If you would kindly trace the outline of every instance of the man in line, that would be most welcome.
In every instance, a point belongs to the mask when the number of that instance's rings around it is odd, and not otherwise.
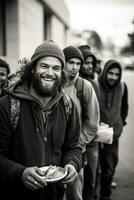
[[[118,161],[118,157],[119,139],[122,133],[123,129],[123,127],[126,123],[126,118],[128,114],[128,92],[126,84],[121,82],[122,74],[122,68],[119,62],[115,60],[108,60],[105,65],[101,75],[96,82],[95,87],[97,88],[96,93],[98,93],[98,96],[100,108],[100,122],[101,122],[113,128],[114,132],[113,136],[113,140],[112,144],[102,144],[100,150],[100,161],[101,171],[100,192],[100,200],[111,200],[111,185]]]
[[[95,185],[96,181],[96,175],[98,163],[98,142],[93,141],[92,140],[88,146],[87,145],[86,151],[87,159],[87,163],[84,169],[84,181],[83,196],[83,200],[93,200],[94,196]],[[81,51],[84,58],[84,61],[80,68],[80,76],[85,79],[92,83],[95,77],[95,69],[97,60],[95,56],[91,51],[90,47],[87,45],[82,45],[78,47]]]
[[[9,83],[8,82],[8,76],[10,72],[10,68],[8,63],[2,59],[0,59],[0,97],[4,96],[6,94],[8,87]]]
[[[67,119],[67,116],[64,99],[65,99],[65,95],[62,90],[62,71],[64,67],[65,60],[63,52],[54,41],[45,41],[36,48],[31,58],[31,61],[23,67],[23,71],[20,78],[20,81],[13,85],[10,89],[9,94],[0,99],[0,177],[1,196],[6,200],[10,198],[16,200],[22,200],[26,199],[33,200],[63,200],[64,185],[72,182],[77,178],[77,173],[81,167],[81,148],[78,144],[80,132],[79,116],[75,105],[70,98],[71,108]],[[48,184],[42,179],[43,173],[39,168],[43,166],[49,166],[54,165],[64,167],[67,171],[67,176],[60,182]],[[15,130],[12,131],[10,116],[11,98],[14,98],[20,101],[20,107],[16,110],[20,109],[18,122]]]
[[[94,90],[90,82],[86,80],[79,77],[79,73],[80,67],[83,63],[83,57],[81,52],[78,47],[74,46],[69,46],[63,49],[64,53],[66,62],[64,70],[65,72],[66,77],[66,81],[64,87],[66,93],[71,96],[72,100],[73,99],[77,106],[79,113],[81,124],[80,144],[83,146],[83,155],[91,141],[95,138],[97,133],[99,120],[99,108],[97,98]],[[66,194],[67,198],[67,200],[82,200],[83,178],[83,167],[79,173],[78,180],[73,184],[68,185],[67,188]],[[81,87],[81,92],[80,90]],[[82,93],[81,95],[79,94]]]

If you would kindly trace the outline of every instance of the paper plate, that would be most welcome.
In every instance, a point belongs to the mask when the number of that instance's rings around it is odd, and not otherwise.
[[[59,181],[63,179],[67,174],[67,170],[64,170],[66,169],[61,167],[55,166],[47,166],[39,168],[42,169],[40,170],[44,172],[44,176],[42,176],[42,180],[44,180],[46,182],[51,183]],[[46,171],[51,167],[56,167],[57,171],[57,174],[56,172],[54,176],[50,176],[49,178],[45,176]]]

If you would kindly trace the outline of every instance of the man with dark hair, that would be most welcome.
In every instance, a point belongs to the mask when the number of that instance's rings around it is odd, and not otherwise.
[[[118,161],[118,157],[119,139],[121,135],[123,130],[123,126],[126,125],[126,118],[128,114],[128,94],[127,85],[123,82],[121,81],[122,75],[122,68],[119,62],[115,60],[110,60],[105,63],[104,68],[101,74],[98,79],[95,83],[96,92],[98,96],[100,108],[100,122],[107,125],[107,126],[112,127],[114,132],[113,136],[113,140],[112,144],[106,144],[102,143],[100,147],[100,163],[101,171],[100,192],[100,200],[111,200],[111,185]]]
[[[80,77],[79,76],[79,71],[83,62],[83,57],[81,52],[79,48],[75,46],[69,46],[65,48],[64,48],[63,52],[64,52],[66,62],[64,70],[67,79],[64,86],[65,91],[75,102],[78,108],[81,125],[80,144],[82,145],[83,149],[83,168],[80,170],[79,175],[77,181],[73,184],[68,185],[66,194],[67,198],[67,200],[82,200],[83,180],[83,171],[85,164],[84,158],[85,152],[86,151],[87,152],[88,147],[90,144],[92,140],[94,140],[97,135],[98,128],[99,122],[99,107],[97,98],[94,90],[90,82]]]
[[[55,42],[51,41],[45,41],[36,48],[29,63],[24,66],[21,75],[20,80],[11,87],[7,95],[0,99],[0,178],[1,195],[3,195],[4,200],[8,200],[9,198],[16,200],[23,200],[27,199],[32,200],[63,200],[64,185],[73,182],[77,177],[77,173],[81,167],[81,148],[78,143],[80,132],[80,127],[79,118],[76,106],[70,98],[66,95],[64,93],[62,89],[62,71],[64,67],[65,60],[63,52]],[[44,174],[39,167],[48,166],[52,166],[62,166],[67,173],[67,176],[61,181],[53,182],[48,185]],[[11,100],[17,100],[20,109],[18,122],[15,129],[12,130],[10,115]],[[17,106],[16,109],[18,111]]]
[[[79,48],[81,51],[84,58],[84,62],[82,66],[81,64],[80,72],[80,76],[86,79],[91,81],[91,79],[94,79],[95,75],[95,69],[97,61],[97,59],[95,55],[91,52],[91,48],[87,45],[83,45],[79,46]]]
[[[96,179],[96,175],[98,163],[98,151],[99,149],[98,142],[92,141],[87,147],[86,151],[87,159],[87,163],[84,169],[84,181],[83,196],[83,200],[93,200],[94,196]],[[87,80],[93,84],[93,82],[95,75],[95,69],[97,60],[95,56],[91,51],[91,48],[87,45],[83,45],[79,46],[79,48],[81,51],[84,58],[84,61],[80,68],[80,72],[79,75],[83,78]]]
[[[6,94],[8,86],[8,76],[10,72],[10,68],[8,63],[2,59],[0,59],[0,97],[4,96]]]

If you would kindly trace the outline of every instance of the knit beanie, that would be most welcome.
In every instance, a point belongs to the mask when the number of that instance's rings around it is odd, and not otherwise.
[[[63,50],[65,57],[65,59],[66,61],[72,58],[79,58],[83,64],[83,56],[81,52],[78,47],[74,46],[69,46],[63,49]]]
[[[44,42],[35,49],[34,53],[31,58],[31,62],[35,62],[42,58],[43,57],[50,56],[58,58],[62,63],[62,67],[64,67],[65,63],[65,57],[63,52],[57,44],[52,40],[45,40]]]

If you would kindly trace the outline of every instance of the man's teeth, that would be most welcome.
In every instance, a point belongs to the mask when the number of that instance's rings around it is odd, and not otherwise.
[[[42,78],[46,81],[54,82],[53,81],[55,80],[48,78]]]

